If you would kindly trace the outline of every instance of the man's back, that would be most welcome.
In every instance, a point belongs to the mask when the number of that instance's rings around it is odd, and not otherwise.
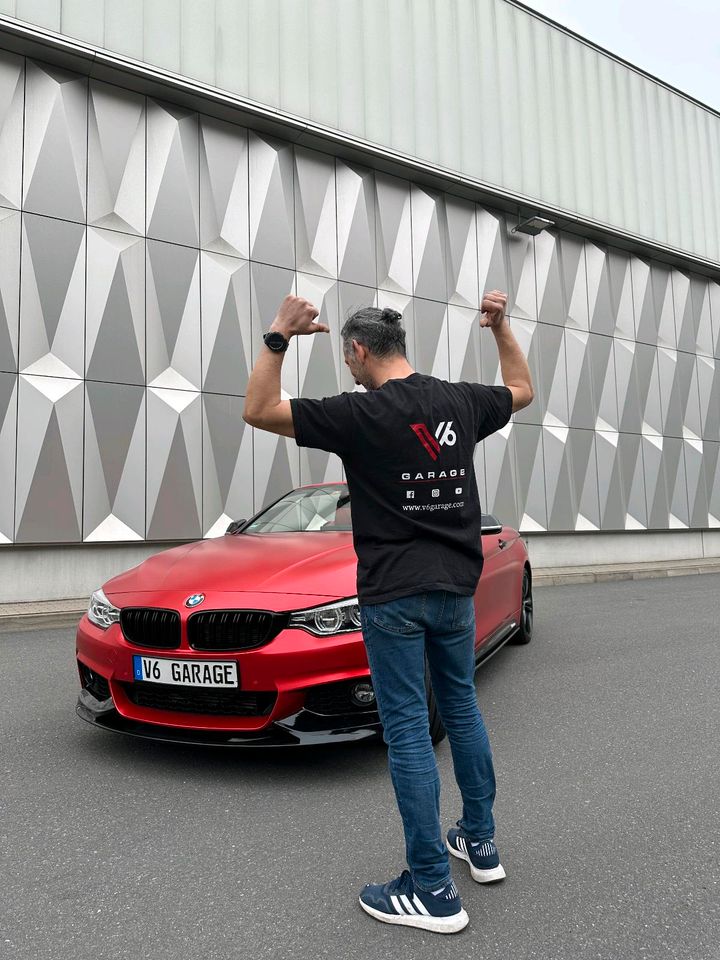
[[[468,595],[474,593],[482,568],[480,528],[481,513],[473,462],[476,442],[508,423],[512,407],[512,395],[507,387],[450,382],[415,372],[404,378],[388,379],[380,388],[366,393],[349,393],[323,400],[292,400],[297,443],[332,450],[343,459],[351,496],[355,548],[358,556],[358,593],[362,603],[382,603],[420,590],[445,589]]]

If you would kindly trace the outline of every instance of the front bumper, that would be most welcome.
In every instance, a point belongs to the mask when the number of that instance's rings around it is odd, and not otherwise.
[[[104,631],[96,627],[83,616],[77,632],[77,656],[82,688],[75,709],[80,718],[103,729],[155,740],[196,744],[238,746],[287,746],[356,741],[383,735],[377,710],[344,701],[334,702],[332,709],[318,708],[315,694],[370,679],[364,645],[360,633],[318,638],[299,630],[284,630],[266,646],[235,653],[203,652],[188,648],[183,634],[183,644],[175,650],[146,649],[127,643],[118,624]],[[221,709],[214,713],[186,706],[183,711],[171,707],[171,700],[163,704],[136,696],[137,686],[133,681],[132,656],[139,653],[154,656],[198,660],[236,660],[243,694],[267,706],[249,707],[244,714]],[[88,675],[96,677],[88,684]],[[148,688],[164,686],[147,684]]]

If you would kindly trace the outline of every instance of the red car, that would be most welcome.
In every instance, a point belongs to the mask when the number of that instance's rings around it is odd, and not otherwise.
[[[225,537],[200,541],[165,551],[107,582],[93,597],[77,631],[77,657],[81,686],[77,709],[80,717],[102,728],[162,740],[231,745],[286,745],[357,740],[382,734],[361,634],[348,491],[344,482],[296,488],[249,520],[232,523]],[[482,539],[485,564],[475,597],[478,664],[508,641],[527,643],[532,635],[532,576],[526,547],[518,532],[484,516]],[[434,743],[443,738],[444,731],[428,681],[429,712]]]

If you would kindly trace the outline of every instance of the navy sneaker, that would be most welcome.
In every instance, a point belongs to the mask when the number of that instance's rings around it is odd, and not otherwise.
[[[457,933],[469,923],[468,913],[463,909],[458,891],[452,881],[440,890],[433,892],[424,891],[414,887],[411,873],[406,869],[399,877],[383,885],[367,884],[359,898],[360,905],[365,912],[382,922],[415,927],[438,933]]]
[[[450,853],[454,856],[468,862],[472,878],[479,883],[494,883],[502,880],[507,876],[501,864],[498,852],[493,839],[487,839],[479,842],[471,841],[462,829],[453,828],[448,831],[447,838],[447,846]]]

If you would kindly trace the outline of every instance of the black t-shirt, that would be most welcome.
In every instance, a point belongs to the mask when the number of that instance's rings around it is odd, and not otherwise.
[[[322,449],[336,454],[343,460],[350,496],[354,544],[358,559],[357,586],[359,603],[378,603],[419,592],[442,589],[466,595],[474,594],[482,570],[481,513],[473,462],[474,445],[509,422],[512,410],[512,393],[508,387],[465,382],[453,383],[415,372],[405,378],[388,380],[377,390],[341,394],[323,399],[290,399],[297,445]]]

